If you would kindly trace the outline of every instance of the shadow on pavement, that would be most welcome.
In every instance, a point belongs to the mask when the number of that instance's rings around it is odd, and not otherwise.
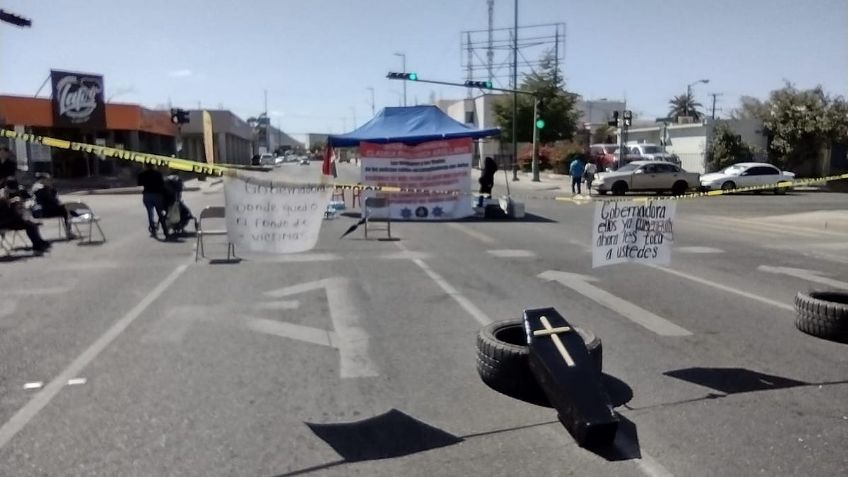
[[[628,403],[633,397],[633,390],[627,383],[611,375],[604,373],[601,378],[604,387],[610,399],[610,401],[613,407],[619,407]]]
[[[665,375],[710,388],[725,394],[733,394],[778,389],[809,385],[810,383],[762,373],[742,368],[714,368],[694,367],[664,372]]]
[[[519,219],[507,218],[487,218],[480,216],[475,216],[458,219],[434,220],[415,220],[393,219],[391,223],[395,224],[402,223],[431,224],[458,222],[512,222],[551,223],[557,223],[557,221],[530,213],[526,213],[524,217]],[[360,212],[349,211],[338,214],[343,217],[359,219],[362,217]],[[383,222],[386,220],[380,219],[373,219],[374,222]]]
[[[394,458],[460,443],[463,439],[422,422],[396,409],[392,409],[386,413],[366,419],[349,423],[327,424],[305,423],[309,428],[340,455],[343,459],[283,474],[276,477],[293,476],[354,462]]]

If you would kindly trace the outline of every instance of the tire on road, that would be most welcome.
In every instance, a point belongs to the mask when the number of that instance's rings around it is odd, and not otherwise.
[[[774,194],[777,195],[783,195],[787,193],[787,187],[776,187],[774,190]],[[780,184],[784,184],[787,182],[779,182],[778,185]]]
[[[848,293],[833,291],[812,291],[808,293],[799,292],[796,296],[794,302],[797,313],[795,324],[800,331],[820,338],[843,343],[848,343]]]
[[[736,184],[732,181],[726,181],[721,185],[721,189],[722,191],[726,191],[731,190],[736,188]]]
[[[625,195],[628,189],[627,183],[620,181],[613,184],[611,188],[612,195],[620,196]]]
[[[680,196],[685,194],[689,187],[685,181],[678,181],[673,184],[671,191],[673,196]]]
[[[494,390],[511,397],[535,404],[545,406],[549,405],[547,398],[531,372],[529,365],[529,352],[522,320],[508,320],[488,325],[481,329],[477,337],[477,356],[476,361],[478,374],[484,383]],[[575,327],[578,333],[583,339],[592,360],[600,375],[602,368],[602,342],[590,331]]]

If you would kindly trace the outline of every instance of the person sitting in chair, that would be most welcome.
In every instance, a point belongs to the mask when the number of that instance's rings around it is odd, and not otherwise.
[[[0,229],[11,230],[24,230],[33,246],[33,250],[37,255],[41,255],[50,248],[51,244],[42,238],[38,229],[38,223],[26,218],[23,213],[23,205],[22,200],[18,197],[9,197],[4,193],[0,195]]]
[[[32,188],[32,194],[35,200],[35,204],[33,208],[33,216],[37,218],[50,218],[59,217],[63,219],[66,235],[68,239],[76,238],[71,230],[70,213],[64,204],[59,200],[57,191],[53,185],[52,177],[46,173],[38,173],[36,176],[36,182]]]

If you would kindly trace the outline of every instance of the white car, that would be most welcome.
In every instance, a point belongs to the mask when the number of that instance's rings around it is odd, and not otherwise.
[[[615,195],[623,195],[628,192],[633,191],[646,192],[650,191],[659,193],[670,192],[674,195],[684,195],[689,189],[697,188],[699,181],[699,174],[685,171],[678,166],[664,161],[635,161],[621,167],[615,171],[601,173],[597,173],[591,187],[591,192],[601,195],[611,192]]]
[[[702,175],[700,181],[702,190],[731,190],[737,188],[760,186],[770,186],[793,181],[795,177],[794,173],[781,170],[771,164],[754,162],[734,164],[718,172]],[[777,194],[784,194],[789,187],[774,187],[773,192]]]

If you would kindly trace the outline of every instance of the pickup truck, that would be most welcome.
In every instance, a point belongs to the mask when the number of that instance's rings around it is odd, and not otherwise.
[[[679,166],[663,161],[634,161],[614,171],[596,174],[590,191],[602,195],[611,192],[615,195],[623,195],[629,191],[665,193],[670,192],[674,195],[681,195],[700,186],[700,174],[683,171]]]

